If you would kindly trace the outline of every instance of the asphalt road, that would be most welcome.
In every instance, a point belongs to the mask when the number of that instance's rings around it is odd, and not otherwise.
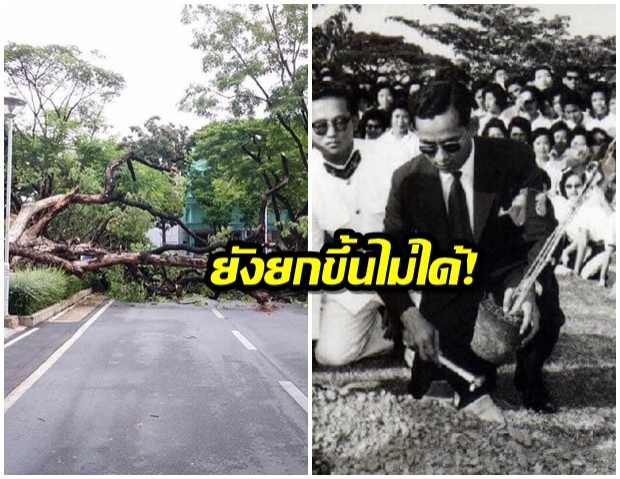
[[[216,313],[208,306],[166,304],[152,305],[131,305],[114,302],[84,333],[7,411],[7,395],[55,349],[89,319],[76,324],[49,324],[5,349],[5,474],[308,474],[308,363],[308,312],[303,308],[285,307],[270,313],[260,312],[252,305],[228,307],[225,303],[218,304]],[[305,409],[298,403],[305,401]]]

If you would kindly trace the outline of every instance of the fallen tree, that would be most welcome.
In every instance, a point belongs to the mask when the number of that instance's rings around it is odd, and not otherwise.
[[[77,187],[66,193],[54,195],[34,202],[24,203],[12,223],[9,236],[11,266],[15,267],[21,263],[30,262],[59,266],[69,273],[82,278],[89,272],[116,265],[124,265],[135,278],[143,281],[151,294],[179,295],[187,284],[202,281],[209,253],[224,245],[220,243],[202,246],[180,245],[166,245],[147,251],[114,251],[100,245],[98,241],[111,218],[102,222],[89,239],[83,239],[76,237],[64,242],[54,241],[45,234],[54,218],[71,205],[82,204],[103,205],[115,202],[149,212],[152,216],[178,225],[200,244],[204,244],[203,240],[192,232],[181,219],[155,210],[152,206],[132,200],[123,193],[118,191],[116,174],[121,166],[126,165],[134,177],[132,161],[163,172],[171,172],[173,168],[146,160],[133,152],[129,152],[106,166],[103,190],[97,194],[81,194]],[[145,269],[146,265],[164,267],[178,267],[188,269],[172,277],[159,270],[149,272]]]
[[[67,272],[81,278],[88,273],[117,265],[125,266],[127,273],[144,284],[149,295],[159,295],[167,297],[179,297],[189,285],[203,282],[209,253],[225,246],[224,241],[208,245],[179,218],[155,210],[152,206],[128,198],[124,193],[117,191],[117,171],[126,164],[135,180],[132,161],[162,172],[172,172],[174,167],[162,165],[143,158],[131,151],[110,163],[106,168],[103,190],[97,194],[81,194],[77,187],[66,193],[52,196],[33,202],[23,203],[10,228],[10,260],[12,268],[27,262],[59,266]],[[149,212],[153,217],[177,225],[204,247],[185,244],[169,244],[146,251],[111,250],[98,243],[111,218],[103,221],[88,240],[76,237],[63,242],[50,239],[46,232],[51,222],[71,205],[84,204],[101,205],[117,203]],[[262,304],[275,297],[271,294],[263,291],[250,291],[246,293]],[[260,242],[264,234],[262,224],[246,240],[252,242]],[[288,296],[284,293],[277,296],[278,300],[288,300]],[[265,199],[274,192],[270,190],[264,195]],[[287,177],[281,183],[286,184]]]

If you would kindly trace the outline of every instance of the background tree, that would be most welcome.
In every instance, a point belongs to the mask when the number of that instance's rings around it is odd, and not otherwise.
[[[288,162],[296,153],[296,144],[277,121],[268,118],[258,119],[233,120],[211,123],[194,134],[196,144],[193,155],[200,168],[191,168],[189,179],[191,193],[206,210],[207,217],[217,222],[212,226],[224,225],[233,210],[241,212],[246,225],[265,224],[264,212],[268,203],[274,213],[278,230],[284,231],[283,219],[287,219],[289,224],[303,221],[307,213],[307,188],[306,171],[299,162]],[[307,134],[299,132],[303,141],[307,141]],[[292,241],[300,241],[293,232]],[[294,247],[289,242],[286,247]]]
[[[357,4],[345,4],[339,6],[339,11],[332,15],[325,21],[321,27],[314,27],[312,31],[313,53],[313,63],[315,58],[320,58],[324,60],[325,66],[339,64],[341,59],[340,56],[343,52],[350,50],[352,40],[354,33],[351,22],[348,21],[347,13],[352,11],[361,12],[362,5]],[[313,9],[319,8],[321,4],[313,4]]]
[[[67,171],[79,169],[79,165],[72,164],[65,154],[85,138],[89,138],[105,129],[103,110],[106,105],[120,94],[125,85],[124,79],[118,74],[95,65],[103,58],[96,50],[87,57],[75,46],[50,45],[39,47],[9,43],[4,48],[5,87],[9,93],[19,97],[27,102],[27,110],[16,119],[13,152],[14,169],[19,172],[12,187],[14,211],[18,211],[23,197],[35,200],[68,190],[73,186],[67,179]]]
[[[182,22],[193,26],[194,40],[192,47],[204,52],[203,71],[210,76],[210,84],[193,84],[187,90],[182,102],[183,107],[211,119],[224,111],[236,118],[252,117],[265,115],[278,124],[282,131],[275,137],[268,139],[271,143],[284,133],[295,147],[278,152],[285,154],[285,158],[277,158],[283,169],[288,168],[296,177],[295,182],[288,182],[278,187],[277,192],[282,194],[294,185],[303,189],[307,199],[307,130],[308,126],[307,95],[308,66],[307,29],[308,14],[306,5],[289,4],[285,5],[229,5],[224,8],[208,5],[186,6],[183,11]],[[236,150],[226,154],[221,148],[221,154],[233,158],[239,158],[238,145],[226,141],[229,147]],[[260,190],[274,200],[276,192],[264,187]],[[275,189],[280,176],[268,178]],[[224,186],[219,179],[221,188],[239,186],[231,183]],[[242,193],[251,197],[252,190],[247,190]],[[307,204],[298,209],[307,210]],[[228,165],[234,170],[236,166]]]
[[[357,32],[353,30],[353,24],[348,20],[351,12],[361,13],[364,6],[357,4],[346,4],[340,6],[338,11],[326,19],[322,25],[313,27],[312,32],[313,56],[313,79],[318,80],[325,68],[335,80],[367,87],[375,85],[381,78],[388,78],[390,82],[406,84],[411,80],[419,77],[422,72],[430,66],[449,66],[451,61],[443,57],[425,53],[419,45],[405,42],[403,36],[388,36],[373,32]],[[321,4],[313,5],[314,9],[323,8]]]
[[[160,164],[173,168],[180,173],[184,173],[187,168],[193,143],[188,127],[172,124],[174,123],[160,124],[161,118],[157,116],[153,116],[144,123],[144,128],[136,126],[130,127],[131,134],[123,138],[121,145],[134,151],[140,156],[151,158]]]
[[[397,16],[386,19],[407,25],[428,37],[453,48],[455,55],[468,61],[473,75],[489,74],[494,67],[504,65],[512,73],[521,73],[537,64],[548,64],[558,71],[568,63],[574,63],[589,71],[599,71],[603,69],[615,70],[615,37],[603,38],[597,35],[591,35],[587,37],[571,36],[568,31],[570,16],[556,15],[551,19],[540,17],[538,9],[534,7],[505,4],[443,4],[430,6],[428,8],[441,8],[453,14],[455,18],[455,23],[423,24],[417,20]]]
[[[387,37],[374,33],[355,32],[347,15],[354,10],[360,13],[362,6],[345,6],[312,31],[314,74],[326,66],[330,67],[346,81],[354,77],[362,83],[374,84],[379,76],[386,76],[395,82],[407,76],[414,79],[427,67],[447,66],[454,61],[460,65],[467,64],[473,77],[487,76],[496,66],[505,66],[513,74],[524,74],[536,64],[548,64],[559,72],[567,63],[576,63],[589,71],[603,74],[615,70],[615,37],[587,36],[571,36],[568,31],[570,16],[557,15],[550,19],[541,17],[536,7],[501,4],[440,4],[427,7],[446,10],[454,16],[454,22],[435,24],[425,24],[416,19],[393,15],[384,20],[401,23],[414,29],[426,37],[451,47],[454,52],[454,60],[424,52],[419,45],[405,43],[401,37]]]
[[[354,79],[357,83],[374,85],[380,77],[386,77],[395,82],[419,77],[420,73],[431,65],[438,66],[446,66],[451,64],[450,60],[436,55],[426,54],[420,46],[405,42],[403,37],[387,36],[376,33],[356,32],[351,31],[346,46],[343,50],[337,50],[336,46],[332,44],[325,32],[325,27],[314,27],[312,32],[313,52],[318,52],[313,59],[314,74],[320,73],[321,69],[326,67],[337,76],[337,80],[348,82]]]
[[[121,145],[125,148],[144,158],[149,158],[159,164],[169,167],[174,178],[174,184],[178,186],[185,184],[184,180],[190,159],[190,153],[193,146],[193,140],[186,126],[178,126],[171,123],[163,125],[159,123],[161,118],[157,116],[153,116],[144,123],[144,129],[137,126],[130,127],[131,134],[123,138]],[[179,222],[158,218],[155,225],[162,230],[163,243],[166,243],[166,230]],[[183,204],[176,204],[172,210],[168,204],[169,216],[173,216],[176,210],[176,216],[182,216]],[[127,164],[131,173],[134,169],[130,160]]]

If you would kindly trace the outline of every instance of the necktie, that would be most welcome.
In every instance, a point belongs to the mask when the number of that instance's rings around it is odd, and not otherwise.
[[[336,167],[332,164],[324,163],[324,166],[327,172],[339,178],[344,179],[349,179],[357,168],[361,160],[361,156],[358,150],[356,150],[342,167]]]
[[[452,173],[453,179],[448,199],[448,215],[451,239],[456,240],[462,240],[473,241],[473,234],[471,229],[465,193],[460,178],[463,172],[457,171]]]

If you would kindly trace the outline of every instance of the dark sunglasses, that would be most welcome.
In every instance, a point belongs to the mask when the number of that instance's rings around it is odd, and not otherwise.
[[[580,79],[580,77],[578,76],[567,75],[564,77],[568,80],[575,81]]]
[[[323,120],[312,123],[312,128],[315,134],[322,136],[326,135],[330,124],[334,127],[335,131],[340,133],[346,130],[351,120],[351,116],[342,116],[330,121],[328,120]]]
[[[440,147],[448,154],[452,154],[456,153],[461,150],[462,146],[459,139],[459,141],[450,141],[438,144],[420,144],[419,148],[422,153],[428,156],[433,157],[436,155]]]

